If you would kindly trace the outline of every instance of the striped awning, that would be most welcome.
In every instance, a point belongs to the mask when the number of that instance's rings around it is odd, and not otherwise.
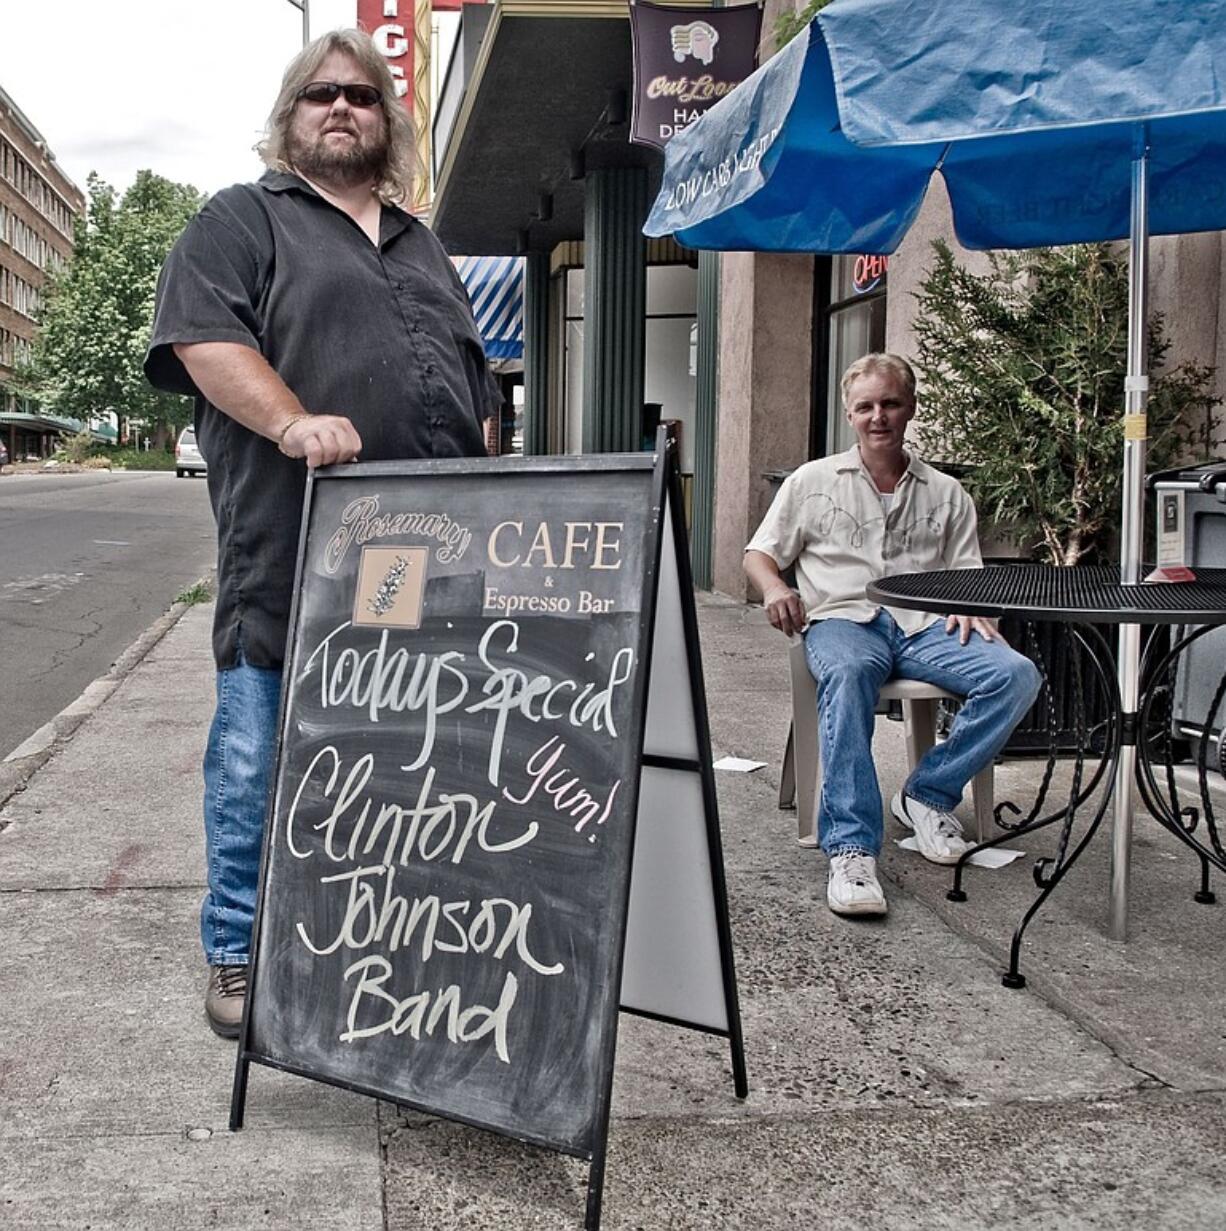
[[[453,257],[454,262],[469,295],[488,359],[521,359],[523,354],[523,283],[521,258],[504,256],[484,256],[480,257]]]

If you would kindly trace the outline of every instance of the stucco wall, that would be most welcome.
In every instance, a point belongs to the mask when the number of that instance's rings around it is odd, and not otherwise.
[[[763,472],[795,466],[808,457],[812,339],[813,258],[770,254],[728,253],[721,260],[715,499],[711,582],[716,590],[741,599],[751,597],[741,563],[744,546],[769,506],[773,490]],[[803,0],[765,0],[759,62],[775,53],[773,27],[780,12],[802,7]]]
[[[748,593],[741,563],[743,548],[769,505],[773,489],[764,475],[769,470],[793,467],[807,458],[812,334],[813,258],[805,256],[730,253],[721,262],[720,362],[718,391],[713,581],[714,589],[743,599]]]
[[[887,299],[886,349],[914,360],[916,348],[913,324],[915,309],[915,295],[932,262],[932,242],[942,238],[952,247],[961,263],[976,272],[984,272],[988,266],[987,254],[963,249],[955,239],[948,195],[940,176],[934,176],[920,211],[895,254],[890,258]]]
[[[1151,240],[1150,275],[1150,311],[1162,315],[1165,334],[1171,346],[1166,362],[1168,366],[1189,362],[1216,367],[1215,386],[1218,396],[1226,399],[1226,340],[1221,337],[1223,281],[1223,232],[1199,233]],[[1226,429],[1219,429],[1218,441],[1226,446]],[[1219,415],[1226,411],[1226,407],[1219,407]]]

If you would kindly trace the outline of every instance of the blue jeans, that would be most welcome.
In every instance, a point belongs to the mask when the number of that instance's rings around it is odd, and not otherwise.
[[[217,703],[204,758],[204,810],[208,888],[201,910],[201,940],[209,965],[240,965],[249,963],[252,927],[257,894],[265,815],[271,783],[282,671],[249,666],[241,661],[236,667],[216,672]]]
[[[888,678],[918,679],[966,696],[948,737],[925,754],[904,785],[905,794],[935,809],[953,811],[966,785],[998,753],[1039,692],[1043,678],[1033,663],[1000,641],[987,641],[974,632],[966,645],[960,644],[957,630],[947,635],[943,619],[907,637],[886,610],[865,624],[836,618],[813,622],[805,633],[806,658],[817,684],[822,785],[817,826],[822,848],[829,856],[854,849],[878,855],[884,836],[882,801],[871,750],[877,693]]]

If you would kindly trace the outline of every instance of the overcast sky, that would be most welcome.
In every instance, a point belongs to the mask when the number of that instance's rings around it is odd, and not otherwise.
[[[143,167],[208,192],[258,175],[261,167],[251,148],[260,135],[286,63],[301,46],[301,12],[284,0],[0,0],[0,84],[43,135],[66,173],[84,190],[88,172],[95,171],[122,192]],[[310,0],[312,35],[355,22],[356,0]]]

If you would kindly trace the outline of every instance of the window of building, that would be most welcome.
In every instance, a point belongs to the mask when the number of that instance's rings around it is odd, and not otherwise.
[[[43,270],[50,268],[53,253],[46,240],[37,231],[15,215],[12,211],[0,205],[0,242]]]
[[[563,384],[562,453],[577,454],[582,452],[584,332],[584,269],[572,268],[563,271]]]
[[[650,417],[673,421],[680,444],[681,471],[692,473],[697,380],[696,365],[691,358],[696,322],[697,270],[687,265],[657,265],[646,268],[646,297],[644,401]],[[564,372],[563,450],[568,453],[581,453],[583,420],[584,269],[578,268],[565,271],[563,336]]]
[[[37,311],[40,300],[38,291],[31,285],[6,268],[0,268],[0,303],[7,305],[20,314],[33,318]]]
[[[886,332],[886,292],[888,257],[841,255],[817,260],[815,268],[814,341],[810,457],[820,457],[847,450],[854,442],[854,435],[843,411],[840,384],[842,372],[859,356],[884,349]]]
[[[6,329],[0,329],[0,366],[12,368],[29,362],[32,348],[29,340]]]
[[[697,385],[696,362],[691,363],[691,339],[696,349],[696,331],[697,269],[686,265],[648,266],[647,273],[646,306],[645,399],[650,406],[659,406],[660,420],[674,423],[674,434],[679,440],[680,469],[685,474],[693,474]]]
[[[5,140],[0,137],[0,175],[14,186],[19,194],[23,197],[59,231],[66,236],[70,236],[72,228],[72,214],[63,199],[37,171]]]

